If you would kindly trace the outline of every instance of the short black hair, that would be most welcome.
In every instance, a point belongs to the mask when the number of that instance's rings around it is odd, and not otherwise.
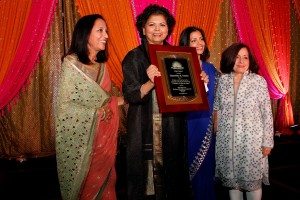
[[[239,52],[242,48],[246,48],[248,52],[249,56],[249,71],[253,73],[258,73],[259,67],[253,55],[250,50],[250,49],[246,44],[242,43],[233,43],[233,44],[224,50],[221,56],[220,67],[221,72],[227,74],[228,74],[234,71],[233,69],[236,61],[237,56]]]
[[[99,19],[105,20],[101,15],[97,14],[90,14],[92,15],[87,15],[80,18],[77,22],[74,28],[71,44],[67,54],[68,55],[75,53],[78,57],[79,61],[85,64],[89,64],[92,62],[89,58],[88,42],[90,34],[96,20]],[[104,49],[106,50],[102,50],[98,52],[96,58],[96,62],[101,63],[107,61],[107,48]]]
[[[202,36],[205,43],[205,47],[203,52],[200,56],[200,58],[202,61],[206,61],[210,56],[210,52],[207,46],[206,37],[204,32],[203,29],[194,26],[190,26],[186,28],[181,32],[179,42],[179,46],[189,46],[190,42],[190,37],[191,33],[198,31],[200,32]]]
[[[171,34],[175,25],[175,19],[169,11],[169,10],[163,7],[156,4],[151,4],[145,8],[142,13],[137,16],[136,26],[138,30],[140,38],[142,39],[146,36],[143,35],[143,29],[148,19],[153,15],[163,15],[166,19],[167,24],[168,28],[168,37],[167,35],[166,40]]]

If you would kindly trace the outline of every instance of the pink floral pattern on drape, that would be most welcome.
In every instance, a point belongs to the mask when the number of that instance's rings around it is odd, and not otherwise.
[[[175,17],[176,5],[176,0],[163,0],[165,1],[157,0],[131,0],[132,13],[135,20],[136,20],[136,18],[148,5],[153,4],[157,4],[164,7],[168,9],[173,16]],[[168,39],[168,42],[171,44],[173,44],[171,35]],[[138,31],[137,33],[137,37],[139,38]]]
[[[57,0],[33,0],[30,13],[26,22],[26,26],[21,37],[21,39],[17,49],[15,57],[8,69],[4,78],[0,86],[0,110],[3,114],[3,109],[10,104],[11,101],[19,94],[20,90],[24,85],[27,81],[29,76],[33,70],[36,63],[40,54],[48,32],[54,13],[57,4]]]
[[[259,64],[261,73],[267,81],[271,98],[276,99],[280,99],[279,102],[278,112],[276,116],[276,126],[277,130],[281,130],[294,123],[290,98],[287,94],[289,87],[290,53],[290,21],[289,17],[290,11],[290,6],[289,1],[281,0],[275,2],[271,0],[267,2],[269,13],[265,19],[266,23],[258,24],[251,20],[250,12],[248,6],[251,6],[247,0],[231,0],[231,3],[233,10],[240,41],[249,45]],[[259,45],[256,32],[259,29],[263,30],[262,24],[265,26],[269,26],[264,30],[270,30],[270,32],[272,43],[272,49],[267,48],[268,44],[264,45],[265,49],[262,49]],[[275,57],[263,58],[262,50],[274,51],[269,54]],[[274,59],[275,66],[266,66],[267,60],[263,59]],[[279,82],[275,80],[278,76],[280,78]],[[265,42],[261,40],[259,42]]]

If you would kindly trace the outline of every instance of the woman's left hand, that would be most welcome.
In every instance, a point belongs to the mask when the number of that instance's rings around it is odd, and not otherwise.
[[[125,101],[123,96],[118,96],[117,98],[118,106],[121,106],[125,104]]]
[[[272,148],[268,147],[262,147],[262,151],[263,157],[265,157],[269,155],[271,151]]]

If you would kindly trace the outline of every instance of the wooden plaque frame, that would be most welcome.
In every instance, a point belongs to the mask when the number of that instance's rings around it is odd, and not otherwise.
[[[161,77],[155,77],[155,87],[160,113],[177,112],[184,112],[202,110],[208,110],[209,106],[205,89],[204,84],[200,76],[201,70],[197,54],[195,48],[189,47],[170,46],[162,45],[156,45],[148,44],[150,60],[152,64],[157,66],[161,73]]]

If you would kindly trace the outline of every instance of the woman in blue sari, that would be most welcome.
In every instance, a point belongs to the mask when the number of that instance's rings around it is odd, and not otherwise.
[[[215,136],[213,133],[212,118],[214,97],[218,74],[218,72],[214,66],[206,61],[209,57],[210,53],[206,45],[206,38],[203,30],[199,28],[190,26],[184,29],[181,34],[179,44],[181,46],[186,46],[195,47],[197,52],[201,68],[209,76],[209,82],[205,84],[209,105],[209,111],[196,111],[187,113],[188,143],[188,157],[190,178],[192,185],[195,200],[215,200],[215,194],[214,174],[215,166]]]

